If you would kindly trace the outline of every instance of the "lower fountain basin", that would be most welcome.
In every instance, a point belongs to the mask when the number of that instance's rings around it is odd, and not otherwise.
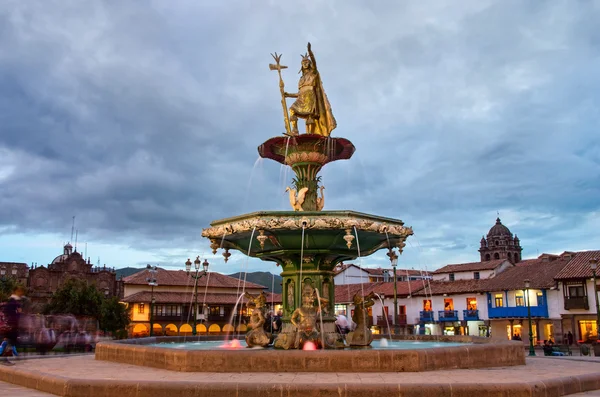
[[[224,350],[247,349],[246,341],[237,339],[232,341],[207,341],[185,342],[172,342],[152,343],[147,346],[153,347],[187,350]],[[370,348],[380,350],[398,350],[421,349],[427,349],[443,347],[454,347],[467,345],[466,343],[452,342],[422,341],[398,341],[376,340],[371,343]],[[265,349],[260,347],[254,347],[251,349]]]
[[[314,351],[259,349],[221,349],[216,346],[224,341],[206,342],[207,338],[173,337],[156,337],[99,343],[96,348],[95,359],[187,372],[415,372],[448,369],[458,369],[521,365],[525,365],[525,351],[522,343],[515,341],[498,341],[487,338],[467,336],[421,336],[411,335],[397,338],[390,345],[403,342],[405,347],[413,343],[412,347],[405,348],[320,350]],[[203,342],[214,347],[205,349],[172,348],[184,342],[188,343]],[[425,349],[415,342],[430,343]]]

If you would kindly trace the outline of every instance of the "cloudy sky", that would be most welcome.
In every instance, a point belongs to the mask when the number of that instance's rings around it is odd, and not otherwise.
[[[600,141],[598,131],[600,116],[600,1],[389,1],[309,0],[295,6],[282,1],[125,1],[3,0],[0,7],[0,261],[49,263],[70,239],[72,216],[76,216],[79,251],[86,250],[93,261],[117,267],[144,265],[181,266],[188,256],[208,256],[216,272],[234,272],[245,268],[278,272],[274,264],[246,259],[236,252],[227,265],[212,256],[200,233],[212,220],[258,210],[288,210],[285,189],[292,177],[278,163],[258,158],[257,145],[283,132],[277,73],[268,70],[272,52],[283,53],[284,79],[290,92],[297,83],[300,57],[310,40],[338,126],[333,135],[350,139],[357,146],[353,159],[327,165],[322,172],[327,209],[347,209],[403,219],[414,231],[399,266],[434,269],[445,264],[478,260],[479,240],[494,223],[498,211],[503,222],[522,239],[524,257],[567,250],[600,249]],[[387,263],[384,251],[362,260],[364,267]]]

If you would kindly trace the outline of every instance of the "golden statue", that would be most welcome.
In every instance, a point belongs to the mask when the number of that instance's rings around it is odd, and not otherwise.
[[[319,333],[317,330],[317,318],[321,309],[319,306],[315,307],[316,294],[313,287],[309,284],[305,284],[302,291],[302,306],[296,309],[291,316],[291,322],[297,329],[296,343],[297,347],[302,348],[305,342],[310,341],[320,347],[321,343],[319,337]]]
[[[243,295],[248,299],[247,305],[248,309],[252,309],[252,313],[248,324],[250,329],[247,333],[245,337],[248,347],[260,346],[265,347],[270,343],[271,335],[266,333],[263,328],[266,318],[265,320],[266,301],[267,301],[265,293],[263,292],[255,296],[247,292]]]
[[[372,292],[365,296],[361,296],[359,291],[353,296],[353,302],[355,307],[352,319],[356,326],[354,330],[347,335],[346,340],[350,346],[369,346],[373,340],[373,336],[369,326],[369,321],[366,319],[369,317],[367,308],[368,308],[374,305],[375,294]]]
[[[284,85],[281,76],[281,70],[288,67],[279,64],[281,56],[276,53],[272,55],[277,64],[270,64],[270,69],[278,71],[280,79],[280,89],[282,96],[282,103],[284,110],[284,119],[286,126],[286,132],[290,135],[299,135],[298,126],[298,118],[304,119],[306,124],[306,133],[324,136],[330,136],[332,130],[336,128],[337,124],[332,112],[330,104],[323,88],[322,82],[318,71],[315,57],[311,49],[311,44],[307,43],[308,54],[302,55],[301,68],[302,77],[301,75],[298,85],[298,93],[289,93],[284,91]],[[289,118],[287,110],[286,98],[296,98],[296,101],[289,107]]]

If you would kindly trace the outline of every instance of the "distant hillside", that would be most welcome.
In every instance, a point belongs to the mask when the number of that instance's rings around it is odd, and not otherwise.
[[[121,276],[126,277],[145,269],[146,268],[141,268],[125,267],[127,268],[115,269],[117,281]]]
[[[281,293],[282,291],[282,287],[281,285],[282,281],[282,277],[278,275],[274,275],[268,272],[250,272],[246,274],[246,281],[262,285],[268,288],[268,292]],[[229,274],[230,277],[236,278],[240,278],[240,273]],[[271,289],[273,281],[274,276],[274,288],[272,292]],[[242,272],[242,280],[244,276]]]

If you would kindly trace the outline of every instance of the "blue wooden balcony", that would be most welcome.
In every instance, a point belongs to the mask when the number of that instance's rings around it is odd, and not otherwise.
[[[441,322],[450,322],[459,321],[458,316],[458,311],[456,310],[446,310],[442,311],[439,311],[438,314],[440,323]]]
[[[464,321],[477,321],[479,320],[478,311],[479,310],[463,310],[463,317]]]
[[[527,306],[518,306],[516,307],[496,307],[488,308],[488,316],[491,320],[491,318],[528,318]],[[531,306],[531,317],[548,317],[548,305],[541,305],[539,306]]]
[[[420,311],[420,321],[423,322],[434,322],[434,312],[432,311]]]

